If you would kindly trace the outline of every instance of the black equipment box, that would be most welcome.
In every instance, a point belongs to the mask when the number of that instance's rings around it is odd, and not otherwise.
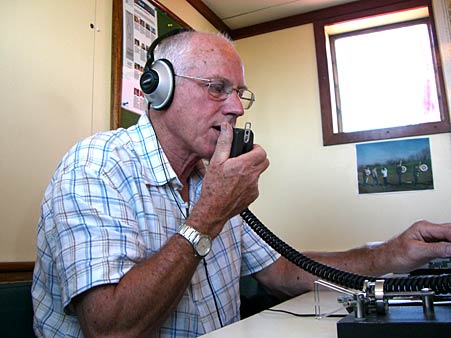
[[[426,318],[422,306],[407,305],[403,306],[399,305],[390,307],[389,311],[384,315],[371,314],[362,319],[356,319],[353,312],[348,315],[337,323],[337,328],[338,338],[422,338],[447,338],[451,337],[451,304],[445,305],[435,305],[433,314]]]

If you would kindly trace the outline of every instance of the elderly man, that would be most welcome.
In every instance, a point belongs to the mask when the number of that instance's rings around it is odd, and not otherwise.
[[[168,64],[169,77],[159,81],[175,81],[160,107],[152,106],[133,127],[98,134],[79,143],[68,152],[57,169],[45,194],[38,234],[38,252],[33,287],[35,314],[35,330],[38,336],[99,337],[194,337],[239,320],[239,277],[252,274],[276,296],[289,297],[312,289],[313,277],[282,258],[253,233],[238,214],[258,197],[258,179],[270,165],[265,152],[258,144],[248,153],[229,159],[232,137],[232,128],[236,121],[253,102],[254,96],[246,87],[242,62],[231,42],[223,36],[197,32],[184,32],[163,39],[154,52],[158,62]],[[353,272],[377,275],[394,270],[407,270],[436,257],[449,256],[451,252],[451,226],[419,222],[397,237],[376,247],[364,247],[340,253],[309,253],[311,257],[327,264]],[[207,169],[202,160],[210,160]]]

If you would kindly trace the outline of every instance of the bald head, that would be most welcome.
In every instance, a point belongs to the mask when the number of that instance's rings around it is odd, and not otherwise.
[[[163,58],[169,60],[173,65],[175,73],[184,73],[193,69],[201,69],[205,67],[217,67],[223,60],[227,60],[242,63],[240,58],[231,40],[223,34],[217,34],[204,32],[188,31],[176,35],[164,40],[160,43],[155,51],[155,59]]]

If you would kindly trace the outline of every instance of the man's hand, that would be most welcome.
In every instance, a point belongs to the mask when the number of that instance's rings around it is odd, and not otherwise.
[[[386,243],[387,252],[392,256],[394,265],[393,269],[398,272],[408,272],[426,263],[435,258],[442,258],[451,257],[451,223],[437,224],[422,220],[415,223],[405,231],[396,237]]]
[[[211,159],[203,184],[201,197],[190,217],[190,221],[196,224],[209,224],[213,226],[208,229],[197,229],[214,237],[220,232],[224,223],[230,218],[238,214],[252,203],[258,196],[258,180],[262,172],[267,169],[269,165],[269,161],[263,148],[258,145],[254,145],[253,149],[249,152],[237,157],[229,158],[233,136],[233,131],[230,124],[223,122],[221,125],[221,132],[217,142],[216,149]]]

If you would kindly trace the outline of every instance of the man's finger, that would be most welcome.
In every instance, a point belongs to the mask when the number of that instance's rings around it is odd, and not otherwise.
[[[223,163],[229,158],[233,136],[232,126],[226,122],[221,122],[221,129],[219,137],[217,141],[216,148],[210,162],[213,163]]]

